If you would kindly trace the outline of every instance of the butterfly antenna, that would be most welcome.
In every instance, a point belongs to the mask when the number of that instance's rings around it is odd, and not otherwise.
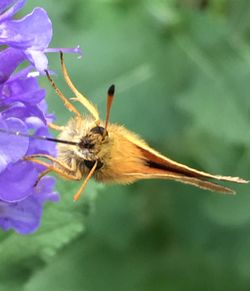
[[[66,140],[59,139],[46,136],[41,136],[28,133],[24,133],[17,131],[13,131],[0,128],[0,133],[5,133],[9,135],[12,135],[25,137],[38,140],[43,140],[51,142],[61,143],[71,145],[75,145],[75,146],[79,145],[79,142],[70,141]]]
[[[103,136],[105,136],[107,132],[107,128],[109,120],[111,108],[115,92],[115,85],[111,85],[108,90],[107,93],[107,101],[106,118],[104,130]]]

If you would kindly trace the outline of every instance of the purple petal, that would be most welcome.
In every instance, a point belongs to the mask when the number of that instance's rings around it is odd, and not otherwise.
[[[48,64],[48,60],[46,56],[43,52],[37,50],[31,49],[27,49],[26,48],[25,53],[29,61],[35,66],[38,71],[43,72],[46,68],[47,70]]]
[[[15,47],[15,48],[26,49],[30,48],[36,50],[42,50],[46,48],[49,44],[51,40],[52,36],[52,25],[47,13],[44,9],[40,8],[35,8],[31,13],[27,15],[23,18],[19,20],[12,20],[6,21],[0,25],[0,43],[5,45],[9,45]]]
[[[22,79],[28,78],[30,75],[32,70],[34,69],[33,66],[29,66],[27,67],[23,68],[25,69],[18,70],[20,71],[13,73],[15,74],[11,76],[10,80],[12,81]]]
[[[0,173],[4,171],[9,163],[15,163],[25,155],[28,149],[29,144],[29,140],[27,137],[23,137],[0,132]],[[26,125],[20,120],[12,117],[5,120],[0,120],[0,127],[1,129],[5,129],[8,131],[12,131],[16,132],[17,131],[21,132],[26,133],[27,129]]]
[[[59,198],[58,193],[54,192],[52,192],[55,185],[55,181],[56,181],[54,177],[44,176],[46,177],[42,178],[37,186],[34,190],[34,194],[35,194],[37,200],[41,203],[43,203],[48,200],[54,202],[58,202],[59,200]]]
[[[44,122],[39,117],[35,116],[29,116],[31,117],[27,117],[25,120],[26,124],[27,125],[29,129],[37,129],[42,127],[45,126]]]
[[[28,78],[20,78],[21,77],[21,73],[19,73],[19,78],[15,76],[11,77],[2,87],[3,88],[0,87],[1,92],[0,99],[0,105],[2,104],[7,105],[5,104],[10,104],[15,102],[18,101],[26,103],[31,103],[29,104],[34,105],[38,103],[45,98],[45,90],[40,88],[38,85],[37,79],[32,77]],[[23,70],[23,71],[27,72],[27,69]]]
[[[47,123],[43,113],[37,106],[35,106],[28,104],[24,104],[20,102],[19,102],[7,109],[2,112],[2,116],[6,119],[10,117],[14,116],[20,119],[26,123],[28,125],[26,121],[29,120],[30,117],[36,117],[38,121],[39,118],[40,120],[40,125],[39,127],[46,124]]]
[[[13,5],[13,2],[17,1],[15,0],[1,0],[0,5],[0,12],[1,14],[4,10],[8,10],[6,9],[11,6],[12,3]]]
[[[40,221],[42,213],[44,202],[49,201],[58,202],[59,198],[58,194],[52,191],[54,184],[54,179],[50,177],[44,177],[40,182],[38,188],[33,188],[32,193],[28,198],[22,201],[15,203],[5,203],[0,201],[0,226],[6,231],[11,228],[12,228],[17,232],[21,234],[28,234],[34,232],[40,225]]]
[[[0,178],[0,200],[7,202],[16,202],[22,200],[31,195],[31,192],[38,176],[38,172],[33,163],[28,161],[18,161],[17,163],[9,165],[4,172],[1,173]]]
[[[52,123],[55,119],[55,115],[52,113],[48,114],[50,113],[46,113],[48,112],[48,106],[45,99],[43,99],[38,105],[39,108],[43,113],[46,119],[47,123]]]
[[[56,146],[55,142],[49,142],[51,141],[32,139],[31,137],[29,147],[27,151],[27,155],[29,155],[37,153],[44,154],[48,154],[52,156],[56,156]],[[48,131],[48,128],[46,127],[41,127],[43,128],[39,128],[34,134],[40,136],[44,136],[51,137],[51,135]]]
[[[0,202],[0,227],[6,231],[12,228],[18,233],[23,234],[27,234],[35,231],[39,227],[40,223],[40,218],[42,213],[42,209],[39,204],[34,197],[29,197],[22,201],[15,203],[8,203]]]
[[[47,123],[53,123],[54,120],[55,122],[55,114],[45,114],[46,119]]]
[[[6,81],[15,70],[18,66],[21,63],[26,59],[25,55],[22,51],[12,48],[8,48],[0,52],[0,84]]]
[[[0,22],[6,21],[5,20],[10,18],[16,14],[24,5],[26,1],[27,0],[20,0],[16,1],[10,0],[1,0],[0,9],[0,13],[10,6],[13,2],[16,2],[13,6],[8,9],[2,14],[0,16]]]

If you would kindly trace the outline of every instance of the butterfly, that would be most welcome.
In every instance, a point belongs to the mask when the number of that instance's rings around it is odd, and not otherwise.
[[[59,132],[58,138],[40,137],[35,137],[57,142],[58,156],[54,157],[44,154],[37,154],[24,157],[24,159],[42,165],[46,168],[37,179],[36,186],[41,178],[51,172],[53,172],[66,179],[74,181],[84,180],[74,197],[74,201],[78,199],[83,191],[88,181],[92,177],[97,181],[104,183],[110,183],[129,184],[141,179],[160,179],[173,180],[201,188],[207,190],[224,193],[235,194],[234,190],[218,184],[211,180],[227,181],[237,183],[249,183],[246,180],[236,177],[216,175],[201,171],[175,161],[163,155],[151,147],[142,139],[136,134],[130,131],[123,126],[115,124],[109,123],[110,112],[115,92],[115,86],[111,85],[107,93],[107,104],[106,117],[105,121],[100,120],[98,109],[82,94],[78,91],[69,76],[64,60],[63,53],[60,53],[61,66],[64,78],[75,97],[70,99],[66,98],[57,86],[47,70],[45,71],[49,81],[66,107],[73,115],[65,125],[61,126],[51,123],[48,126]],[[81,114],[72,102],[78,102],[85,107],[89,114],[85,115]]]

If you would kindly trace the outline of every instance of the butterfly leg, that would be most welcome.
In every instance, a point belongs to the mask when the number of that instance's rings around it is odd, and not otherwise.
[[[45,157],[52,161],[56,164],[60,166],[60,168],[55,166],[55,165],[42,161],[36,158],[36,157],[47,156],[45,155],[32,155],[34,156],[30,156],[24,157],[24,160],[27,160],[36,163],[45,167],[47,169],[45,170],[50,170],[50,172],[53,172],[59,175],[59,176],[69,180],[75,180],[77,181],[81,179],[82,178],[82,174],[80,172],[76,172],[72,167],[72,169],[66,164],[59,160],[49,156]],[[48,173],[47,171],[44,175]]]
[[[73,169],[73,166],[71,169],[68,165],[57,159],[48,155],[42,154],[35,154],[37,155],[33,155],[25,157],[24,160],[28,160],[34,162],[43,166],[47,169],[41,173],[38,177],[37,181],[35,182],[35,186],[36,186],[42,177],[46,175],[50,172],[53,172],[66,179],[78,181],[82,179],[82,173]],[[90,170],[83,183],[77,192],[74,196],[74,201],[77,201],[85,188],[88,182],[93,175],[96,169],[98,162],[96,161],[91,170]],[[40,157],[41,158],[46,158],[54,163],[56,163],[61,167],[59,168],[58,168],[51,164],[45,162],[38,159],[36,159]]]
[[[24,159],[26,160],[30,160],[38,158],[44,158],[58,165],[66,170],[66,171],[73,172],[75,171],[75,167],[71,167],[67,164],[60,160],[56,158],[46,154],[32,154],[34,155],[25,156]]]
[[[56,124],[52,123],[48,123],[48,127],[57,131],[63,131],[65,127],[64,126],[60,126]]]
[[[99,125],[100,123],[99,113],[98,112],[95,106],[84,96],[78,91],[73,83],[70,78],[66,67],[64,61],[63,53],[61,51],[60,53],[60,57],[62,70],[64,78],[69,87],[76,97],[72,98],[69,99],[80,102],[92,115],[95,119],[96,124]]]
[[[42,173],[41,172],[34,184],[34,187],[36,187],[42,178],[50,172],[52,171],[49,169],[44,170]]]
[[[48,155],[44,155],[40,154],[42,155],[34,155],[23,158],[26,160],[28,160],[46,167],[46,170],[41,173],[38,177],[37,181],[35,182],[35,186],[37,185],[41,178],[50,172],[53,172],[59,175],[59,176],[69,180],[73,180],[78,181],[82,179],[82,173],[80,172],[74,171],[72,168],[70,174],[68,165]],[[98,163],[97,160],[94,165],[90,171],[89,172],[83,183],[77,192],[74,196],[74,201],[77,201],[85,188],[88,182],[93,175]],[[61,168],[58,168],[53,165],[50,164],[40,160],[36,159],[36,157],[41,157],[46,158],[54,162],[59,164]]]

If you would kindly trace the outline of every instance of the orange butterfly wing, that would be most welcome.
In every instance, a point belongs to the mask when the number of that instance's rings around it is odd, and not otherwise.
[[[140,173],[136,172],[127,174],[127,175],[131,175],[139,179],[166,179],[173,180],[192,185],[201,188],[212,191],[230,194],[235,194],[235,191],[229,188],[217,184],[206,180],[209,179],[214,179],[223,181],[227,181],[237,183],[247,183],[249,182],[238,177],[215,175],[201,171],[197,170],[172,160],[162,155],[150,147],[143,141],[132,135],[126,136],[141,152],[141,156],[144,161],[145,166],[141,169]]]

